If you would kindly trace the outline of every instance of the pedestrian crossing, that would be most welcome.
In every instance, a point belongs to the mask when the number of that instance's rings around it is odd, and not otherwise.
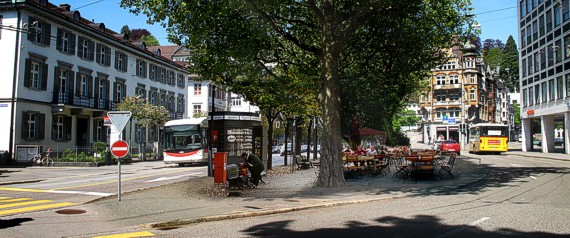
[[[75,203],[67,202],[56,202],[52,200],[35,200],[31,198],[22,198],[4,197],[0,197],[0,217],[5,216],[19,214],[36,211],[49,210],[49,209],[65,207],[76,205]]]

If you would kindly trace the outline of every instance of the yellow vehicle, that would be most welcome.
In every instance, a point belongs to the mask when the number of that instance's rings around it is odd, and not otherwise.
[[[469,128],[469,153],[495,153],[499,154],[508,150],[508,125],[486,123],[481,123],[473,125]]]

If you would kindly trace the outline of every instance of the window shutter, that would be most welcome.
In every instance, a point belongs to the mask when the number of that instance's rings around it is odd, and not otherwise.
[[[78,46],[79,46],[77,50],[78,52],[78,56],[81,58],[83,58],[83,47],[85,39],[82,38],[84,37],[79,36],[78,39]]]
[[[41,70],[41,86],[41,90],[47,90],[48,74],[48,64],[44,63],[40,65],[42,66]]]
[[[95,60],[94,59],[94,44],[96,44],[92,41],[89,41],[88,48],[89,52],[88,53],[88,59],[91,61]]]
[[[30,80],[31,72],[31,61],[30,59],[26,59],[25,62],[24,80],[24,87],[29,88],[31,87],[31,78]]]
[[[147,76],[147,70],[148,72],[147,67],[147,63],[145,63],[147,62],[143,63],[143,75],[144,73],[143,77],[146,78]]]
[[[36,20],[35,17],[30,16],[28,19],[28,32],[27,39],[30,41],[34,42],[35,40],[35,32],[33,26],[33,22]]]
[[[97,44],[96,49],[96,59],[97,63],[101,63],[101,45],[99,44]]]
[[[78,71],[76,74],[76,80],[75,91],[74,95],[81,96],[81,75]]]
[[[110,99],[110,93],[109,95],[110,89],[110,82],[109,80],[105,80],[106,85],[105,86],[105,98],[103,99],[108,100]]]
[[[75,55],[76,49],[76,35],[71,33],[70,34],[70,45],[69,43],[70,51],[69,49],[70,54]]]
[[[51,42],[51,25],[49,23],[45,23],[44,21],[43,38],[43,44],[46,46],[50,46]]]
[[[56,115],[52,115],[52,123],[51,138],[52,140],[56,140],[57,138],[56,139],[57,133],[57,117]]]
[[[116,82],[113,83],[114,86],[113,101],[116,102],[118,101],[117,94],[117,87],[118,83]]]
[[[109,66],[111,65],[111,52],[110,48],[106,47],[108,48],[105,48],[106,58],[106,65]]]
[[[127,72],[128,70],[128,58],[126,54],[122,54],[121,56],[123,59],[123,71]]]
[[[57,32],[56,48],[58,51],[62,51],[62,37],[63,33],[61,29],[59,28],[58,27]]]
[[[123,96],[122,94],[123,98],[124,99],[121,99],[122,102],[127,95],[128,95],[127,92],[127,85],[126,84],[122,84],[123,86]]]
[[[69,96],[75,95],[74,90],[75,76],[74,72],[70,70],[68,74],[68,80],[67,78],[68,84],[67,88],[68,94]]]
[[[60,97],[59,96],[60,89],[60,85],[59,72],[60,68],[56,66],[55,68],[54,66],[54,86],[53,91],[56,96],[57,94],[56,98]],[[62,96],[64,96],[63,94]]]
[[[93,80],[94,82],[93,76],[88,76],[88,92],[87,94],[91,99],[93,95]]]
[[[28,132],[28,113],[25,111],[23,111],[22,114],[22,122],[21,126],[22,126],[21,134],[21,138],[24,139],[29,139],[27,138]]]
[[[95,78],[94,82],[95,81],[94,85],[96,88],[96,90],[94,90],[94,94],[93,92],[94,98],[99,99],[99,87],[100,79],[99,77],[95,77]]]
[[[115,52],[114,63],[114,67],[115,69],[119,69],[118,66],[118,60],[120,56],[120,52],[116,51]]]
[[[40,140],[44,140],[45,136],[45,116],[47,115],[40,113],[38,113],[38,120],[36,124],[36,129],[37,134],[36,138]]]
[[[151,64],[149,64],[149,78],[150,80],[154,80],[154,76],[152,71],[153,67],[153,65]]]
[[[64,127],[66,131],[65,138],[63,139],[67,140],[71,140],[72,122],[72,117],[66,116],[64,122]]]

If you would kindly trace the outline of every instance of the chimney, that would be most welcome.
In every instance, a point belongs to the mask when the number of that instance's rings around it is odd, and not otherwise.
[[[61,9],[65,10],[66,11],[70,11],[71,6],[70,5],[66,3],[63,3],[59,5]]]

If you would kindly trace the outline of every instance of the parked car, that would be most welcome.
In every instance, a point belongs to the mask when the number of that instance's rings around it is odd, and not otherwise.
[[[443,140],[441,144],[441,151],[445,151],[456,152],[458,156],[459,155],[460,155],[461,150],[460,145],[457,141],[453,140]]]
[[[287,154],[292,154],[292,143],[286,143],[287,147]],[[285,145],[282,145],[280,148],[280,155],[283,156],[285,152]]]
[[[442,142],[443,141],[437,140],[433,142],[432,145],[432,149],[435,150],[440,150],[440,147]]]
[[[279,153],[280,151],[280,150],[279,146],[272,146],[272,153]]]

